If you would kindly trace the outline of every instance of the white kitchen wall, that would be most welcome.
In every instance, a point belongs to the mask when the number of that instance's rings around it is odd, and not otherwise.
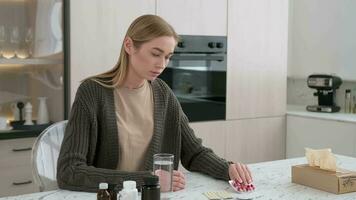
[[[356,33],[356,27],[355,23],[356,15],[356,0],[290,0],[290,17],[289,40],[289,57],[288,76],[296,78],[306,78],[308,74],[317,73],[334,73],[340,76],[345,80],[356,80],[356,41],[355,37]]]

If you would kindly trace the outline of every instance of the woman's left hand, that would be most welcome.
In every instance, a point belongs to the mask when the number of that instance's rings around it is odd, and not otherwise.
[[[172,185],[174,193],[176,191],[177,191],[181,190],[185,188],[185,175],[180,171],[178,171],[174,170],[173,172],[173,176]]]

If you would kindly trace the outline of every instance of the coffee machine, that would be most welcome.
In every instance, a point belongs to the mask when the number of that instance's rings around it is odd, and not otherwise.
[[[341,78],[336,76],[323,74],[313,74],[308,77],[307,81],[308,87],[318,90],[313,95],[318,97],[318,105],[309,105],[305,108],[309,111],[314,112],[324,112],[329,113],[338,112],[340,109],[340,107],[336,105],[335,100],[336,88],[337,90],[342,83],[342,82]]]

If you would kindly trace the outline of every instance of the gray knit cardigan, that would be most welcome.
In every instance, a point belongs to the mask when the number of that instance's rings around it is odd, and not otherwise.
[[[122,182],[126,180],[135,180],[139,188],[143,183],[142,177],[151,175],[153,164],[153,155],[156,153],[169,153],[174,154],[174,169],[177,169],[180,161],[187,170],[201,172],[216,178],[225,180],[229,180],[228,169],[228,162],[214,154],[211,149],[202,146],[201,139],[196,138],[193,131],[189,126],[188,120],[181,108],[179,103],[170,88],[161,79],[157,79],[151,82],[153,92],[154,104],[154,132],[145,157],[143,170],[134,172],[120,171],[116,169],[120,156],[120,148],[118,140],[118,131],[115,112],[113,89],[106,88],[91,80],[84,81],[80,86],[77,92],[75,100],[73,104],[58,160],[57,171],[57,178],[58,186],[63,189],[93,192],[97,191],[99,182],[104,182],[117,184],[122,188]]]

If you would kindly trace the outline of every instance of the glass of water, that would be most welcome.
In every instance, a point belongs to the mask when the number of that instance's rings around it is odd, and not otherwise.
[[[160,154],[155,154],[153,157],[153,173],[158,176],[159,176],[159,180],[160,184],[161,192],[171,192],[173,188],[172,187],[173,167],[174,160],[174,156],[173,154],[163,153],[158,153]]]

